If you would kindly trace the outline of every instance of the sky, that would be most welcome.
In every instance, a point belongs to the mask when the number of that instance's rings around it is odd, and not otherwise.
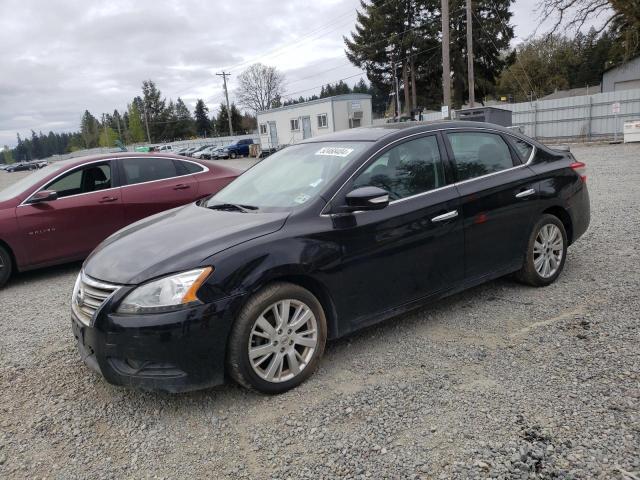
[[[343,37],[353,29],[359,0],[323,0],[319,2],[304,0],[239,0],[232,2],[217,0],[110,0],[106,1],[80,0],[43,1],[39,0],[0,0],[0,145],[16,146],[16,132],[28,137],[31,130],[47,132],[77,131],[85,108],[98,117],[104,112],[124,111],[128,102],[140,93],[143,80],[152,78],[167,99],[181,97],[192,111],[197,98],[202,98],[214,112],[223,99],[222,79],[214,74],[223,71],[231,72],[229,89],[232,102],[236,76],[255,61],[274,66],[286,74],[286,94],[294,97],[309,96],[319,91],[321,85],[343,79],[351,85],[364,76],[359,69],[349,64],[344,54]],[[516,0],[512,8],[517,40],[527,38],[539,23],[534,11],[537,0]]]

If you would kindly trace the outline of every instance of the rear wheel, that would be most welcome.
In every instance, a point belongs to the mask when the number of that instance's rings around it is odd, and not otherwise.
[[[10,255],[7,249],[0,245],[0,288],[4,286],[10,278],[12,271],[12,260]]]
[[[242,385],[266,393],[282,393],[300,384],[313,374],[318,365],[324,351],[327,333],[325,314],[319,301],[308,290],[296,285],[282,282],[273,284],[256,293],[241,310],[230,335],[228,351],[228,372],[233,379]]]
[[[516,275],[521,282],[534,286],[546,286],[554,282],[562,271],[566,260],[567,250],[567,235],[563,223],[554,215],[544,214],[533,228],[528,242],[524,265]]]

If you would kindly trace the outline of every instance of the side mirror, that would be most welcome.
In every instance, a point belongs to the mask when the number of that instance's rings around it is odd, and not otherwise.
[[[39,203],[52,201],[58,198],[56,191],[50,190],[41,190],[32,196],[28,203]]]
[[[349,211],[374,210],[378,210],[383,209],[389,205],[389,196],[388,192],[380,188],[372,186],[365,186],[353,190],[346,195],[346,202]]]

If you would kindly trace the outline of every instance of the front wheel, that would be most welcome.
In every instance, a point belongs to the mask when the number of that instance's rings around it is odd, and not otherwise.
[[[254,295],[242,309],[232,329],[229,339],[227,362],[228,372],[234,380],[245,387],[272,394],[284,392],[300,384],[312,375],[318,365],[324,351],[327,334],[326,318],[322,306],[315,296],[302,287],[289,283],[279,282],[266,287]]]
[[[4,247],[0,245],[0,289],[6,284],[10,277],[12,272],[12,260],[10,255],[8,251]]]
[[[229,156],[231,159],[235,159],[237,158],[237,154],[235,152],[231,152]]]
[[[566,231],[562,222],[557,217],[545,213],[536,224],[533,229],[528,242],[524,265],[520,271],[516,273],[516,277],[524,283],[534,286],[547,286],[556,280],[562,271],[566,260],[568,243]]]

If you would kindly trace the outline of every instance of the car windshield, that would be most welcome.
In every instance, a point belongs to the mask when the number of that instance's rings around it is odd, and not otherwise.
[[[290,146],[264,159],[208,200],[205,205],[210,208],[228,204],[261,209],[291,209],[307,203],[316,197],[321,192],[363,151],[371,144],[367,142],[323,142],[302,144]]]
[[[0,201],[10,200],[23,192],[29,189],[55,171],[59,170],[63,167],[63,163],[53,163],[20,179],[8,187],[0,191]]]

